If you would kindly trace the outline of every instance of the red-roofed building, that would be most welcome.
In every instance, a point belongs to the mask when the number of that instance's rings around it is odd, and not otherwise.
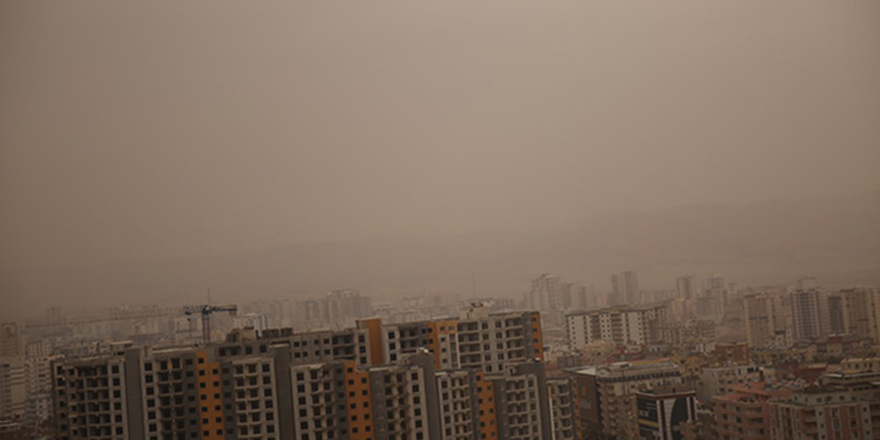
[[[719,440],[731,440],[735,439],[752,440],[771,440],[771,427],[768,401],[772,399],[784,398],[791,395],[792,391],[791,386],[769,386],[763,382],[753,383],[733,386],[734,392],[723,396],[718,396],[713,398],[717,435]]]

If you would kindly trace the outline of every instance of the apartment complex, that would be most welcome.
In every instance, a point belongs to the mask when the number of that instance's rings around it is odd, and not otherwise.
[[[424,323],[414,326],[421,342],[398,351],[396,362],[386,362],[386,348],[401,338],[400,325],[383,327],[378,320],[364,320],[353,329],[297,333],[289,330],[257,331],[232,331],[224,342],[204,346],[161,349],[125,347],[106,355],[55,361],[51,368],[56,428],[60,439],[130,439],[134,440],[201,439],[323,440],[328,439],[376,440],[477,439],[576,438],[572,381],[564,377],[548,378],[542,358],[540,319],[536,312],[492,314],[470,309],[463,318]],[[451,369],[453,356],[437,343],[439,335],[450,337],[470,355],[479,354],[479,358],[460,357]],[[472,347],[474,334],[481,347],[486,340],[495,345],[487,349]],[[396,336],[384,340],[390,332]]]
[[[599,310],[575,313],[566,315],[566,333],[571,351],[579,351],[584,345],[598,341],[610,341],[619,344],[648,344],[660,341],[660,332],[666,324],[666,310],[665,306],[639,308],[623,307],[615,307]]]

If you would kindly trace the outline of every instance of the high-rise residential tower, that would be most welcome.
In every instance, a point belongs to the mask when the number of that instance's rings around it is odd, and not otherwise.
[[[619,274],[615,274],[611,276],[612,288],[612,292],[611,303],[619,305],[634,305],[640,301],[640,293],[637,273],[634,271],[626,271]]]
[[[690,300],[696,298],[698,295],[698,287],[696,279],[692,274],[680,277],[676,280],[677,294],[678,299],[685,300]]]
[[[526,307],[536,310],[543,311],[558,310],[563,306],[562,301],[562,292],[563,284],[560,277],[545,273],[533,280],[531,290],[526,297]]]
[[[821,338],[829,331],[830,325],[830,319],[826,295],[822,291],[815,289],[806,290],[800,289],[791,294],[791,303],[794,338],[797,341],[807,341]]]

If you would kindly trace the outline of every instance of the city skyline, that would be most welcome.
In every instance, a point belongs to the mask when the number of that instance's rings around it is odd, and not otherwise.
[[[535,2],[530,0],[317,2],[0,0],[0,440],[880,440],[880,1],[652,0]]]

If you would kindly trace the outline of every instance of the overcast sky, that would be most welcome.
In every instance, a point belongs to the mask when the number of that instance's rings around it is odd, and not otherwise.
[[[573,227],[592,213],[628,208],[649,209],[705,202],[738,203],[772,199],[828,197],[880,189],[880,1],[522,1],[510,0],[237,2],[233,1],[11,1],[0,1],[0,264],[22,266],[228,253],[302,241],[358,239],[384,235],[447,234],[486,229],[525,230]]]

